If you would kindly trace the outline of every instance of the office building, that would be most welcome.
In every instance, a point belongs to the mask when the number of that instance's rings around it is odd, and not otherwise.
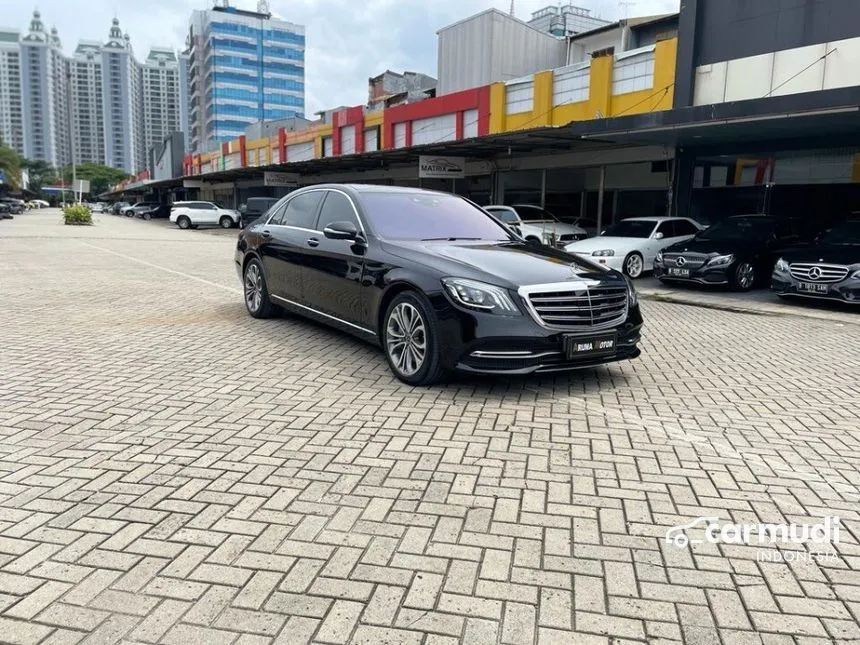
[[[190,92],[189,113],[190,144],[193,151],[206,151],[243,134],[247,126],[258,121],[276,120],[304,114],[304,78],[305,40],[304,27],[274,18],[267,10],[267,2],[261,1],[256,12],[241,10],[230,6],[223,0],[220,4],[209,10],[196,10],[192,15],[188,44]]]
[[[30,159],[44,160],[56,167],[66,166],[71,160],[69,132],[70,119],[68,97],[67,68],[57,30],[46,31],[39,12],[35,10],[28,33],[20,41],[23,155]]]
[[[120,28],[118,19],[114,17],[107,41],[101,49],[102,63],[103,120],[104,125],[105,161],[107,165],[133,173],[144,166],[146,159],[143,132],[143,111],[141,97],[142,88],[140,67],[134,57],[129,36],[123,34]]]
[[[174,50],[167,48],[153,47],[141,67],[142,81],[143,125],[146,151],[159,145],[174,132],[181,131],[180,116],[179,61]]]
[[[0,139],[18,153],[23,155],[23,119],[21,101],[21,75],[20,30],[0,29]]]
[[[80,41],[74,53],[68,62],[73,124],[72,133],[74,144],[74,159],[76,163],[88,163],[105,164],[105,141],[103,108],[101,43],[97,41]]]

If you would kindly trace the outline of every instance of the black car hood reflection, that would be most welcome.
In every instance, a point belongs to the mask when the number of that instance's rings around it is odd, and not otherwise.
[[[429,241],[394,241],[385,243],[385,248],[389,253],[414,260],[419,253],[422,257],[421,262],[448,276],[471,278],[497,284],[501,281],[512,287],[586,279],[596,280],[623,279],[613,272],[553,248],[533,245],[525,242]]]
[[[794,263],[824,263],[846,265],[860,264],[860,244],[826,245],[814,246],[803,249],[795,249],[782,255],[785,262]]]

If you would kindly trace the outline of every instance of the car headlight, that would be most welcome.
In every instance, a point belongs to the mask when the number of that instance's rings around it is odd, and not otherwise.
[[[632,280],[625,276],[628,288],[628,296],[629,306],[632,307],[637,304],[637,295]]]
[[[490,313],[505,315],[516,315],[521,313],[510,297],[506,289],[474,280],[459,278],[443,278],[442,282],[449,294],[457,303],[467,308],[475,309]]]
[[[654,262],[657,265],[662,265],[663,263],[663,252],[661,251],[656,254]]]
[[[860,270],[857,270],[852,276],[853,278],[857,278],[860,279]]]
[[[782,272],[789,272],[789,265],[783,258],[779,258],[775,265],[775,271]]]
[[[597,257],[610,257],[615,255],[615,251],[610,249],[602,249],[604,250],[599,250],[592,252],[592,256]]]
[[[731,264],[734,260],[734,254],[729,254],[727,255],[717,256],[708,261],[707,266],[712,267],[725,266]]]

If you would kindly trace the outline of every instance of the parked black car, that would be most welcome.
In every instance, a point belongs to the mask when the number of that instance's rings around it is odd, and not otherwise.
[[[247,202],[239,207],[240,217],[240,227],[243,228],[266,213],[270,208],[276,204],[279,200],[278,198],[262,197],[252,197],[247,200]]]
[[[13,199],[9,198],[2,199],[2,203],[8,206],[9,212],[10,214],[14,215],[23,213],[25,209],[25,204],[20,200]]]
[[[798,249],[787,252],[777,261],[772,277],[772,288],[782,299],[799,297],[834,300],[860,305],[860,219],[854,219],[837,226],[817,240],[815,244],[803,249]]]
[[[258,219],[240,233],[235,254],[236,269],[243,282],[246,307],[253,317],[268,317],[281,306],[381,345],[395,376],[415,386],[433,383],[449,370],[502,374],[517,374],[571,370],[637,357],[642,319],[632,284],[619,273],[548,247],[523,241],[492,216],[460,196],[424,190],[386,186],[329,184],[303,188],[282,199],[265,218]]]
[[[14,216],[11,214],[9,205],[0,201],[0,219],[14,219]]]
[[[150,219],[152,211],[159,207],[159,202],[139,202],[124,211],[126,215],[132,217],[142,217],[145,219]]]
[[[734,290],[743,291],[766,284],[773,271],[776,261],[787,248],[807,244],[814,238],[817,231],[811,221],[764,215],[740,215],[727,218],[702,231],[691,239],[671,245],[656,255],[653,274],[663,282],[697,283],[709,285],[727,285]]]

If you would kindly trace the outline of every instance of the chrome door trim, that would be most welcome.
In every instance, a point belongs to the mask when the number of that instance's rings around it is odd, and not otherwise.
[[[340,318],[322,312],[314,308],[303,305],[291,300],[272,294],[271,297],[295,307],[309,311],[317,315],[333,320],[337,322],[359,330],[365,333],[375,336],[378,335],[374,331],[349,322]]]

